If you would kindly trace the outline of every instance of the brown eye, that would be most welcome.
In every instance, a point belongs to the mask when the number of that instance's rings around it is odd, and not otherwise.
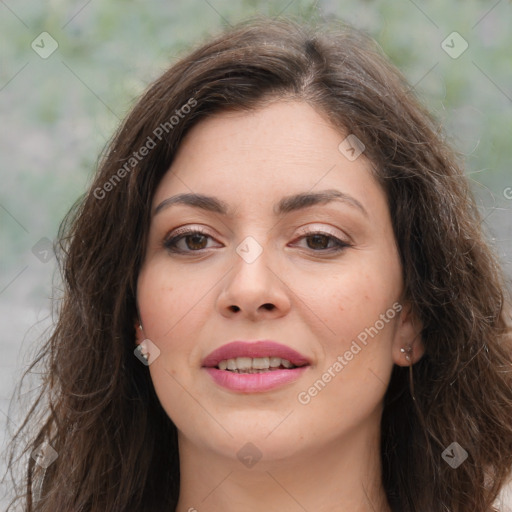
[[[207,236],[200,234],[193,234],[182,237],[185,241],[186,246],[190,249],[196,250],[205,248],[207,241]]]
[[[308,243],[308,247],[312,249],[327,249],[329,244],[330,238],[329,236],[320,234],[316,234],[305,237],[312,243]]]
[[[208,240],[213,238],[207,234],[197,230],[183,230],[178,234],[169,236],[163,243],[163,245],[168,251],[178,253],[197,252],[207,248]]]
[[[341,240],[332,234],[321,232],[312,232],[303,234],[298,241],[306,240],[306,248],[316,252],[332,253],[339,252],[347,248],[353,246],[349,243]]]

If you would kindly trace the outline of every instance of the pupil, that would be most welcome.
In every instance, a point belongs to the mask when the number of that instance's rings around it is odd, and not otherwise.
[[[328,236],[316,234],[318,235],[312,235],[308,238],[311,240],[314,240],[313,244],[308,243],[309,248],[326,248],[326,244],[321,242],[327,242],[327,246],[328,245],[328,241],[327,237]],[[310,247],[313,245],[315,247]],[[319,242],[319,245],[316,244]]]

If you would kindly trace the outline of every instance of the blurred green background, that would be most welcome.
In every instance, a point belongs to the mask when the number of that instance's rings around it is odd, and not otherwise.
[[[375,38],[444,126],[456,147],[466,156],[467,168],[486,218],[486,223],[508,274],[512,276],[510,215],[512,203],[511,141],[512,125],[512,7],[510,1],[364,1],[316,1],[288,0],[269,2],[254,0],[129,1],[123,0],[70,2],[62,0],[45,2],[4,0],[0,4],[1,62],[0,73],[0,107],[2,126],[0,141],[1,183],[0,195],[1,251],[0,299],[12,298],[42,305],[48,296],[48,265],[33,255],[32,248],[42,239],[53,240],[62,217],[90,182],[100,152],[118,124],[143,89],[193,44],[231,24],[255,14],[284,15],[321,18],[338,17],[366,31]],[[468,42],[468,49],[457,58],[451,58],[440,45],[455,30]],[[31,46],[42,32],[48,32],[59,46],[48,58],[41,58]]]
[[[256,14],[299,16],[305,18],[341,18],[373,36],[414,87],[418,96],[434,113],[456,147],[465,157],[467,168],[491,240],[503,262],[509,281],[512,276],[512,27],[512,5],[510,0],[428,0],[352,0],[324,1],[194,0],[183,1],[141,0],[26,1],[4,0],[0,2],[0,249],[0,315],[4,332],[0,340],[0,412],[7,423],[16,423],[7,408],[12,385],[26,362],[19,361],[26,338],[37,340],[36,326],[49,325],[55,259],[50,256],[48,243],[55,238],[61,219],[90,183],[100,152],[141,92],[191,46],[228,26]],[[59,46],[50,56],[51,44]],[[456,56],[466,43],[468,48]],[[455,47],[447,52],[446,44]]]
[[[467,161],[467,170],[486,216],[486,222],[507,270],[511,276],[510,211],[512,203],[507,187],[512,186],[511,160],[512,104],[512,7],[510,1],[360,1],[258,1],[198,0],[173,2],[153,0],[148,2],[120,0],[71,2],[60,0],[45,2],[17,2],[6,0],[0,3],[1,64],[0,73],[0,101],[2,132],[0,139],[1,177],[0,205],[2,274],[0,280],[0,291],[26,265],[30,266],[17,280],[37,269],[40,275],[48,270],[32,253],[32,247],[42,238],[53,239],[64,214],[89,183],[101,150],[138,95],[191,45],[231,24],[255,14],[284,15],[321,18],[342,18],[372,35],[406,76],[422,100],[435,114]],[[28,279],[14,295],[32,301],[48,295],[45,283]],[[44,30],[58,43],[57,51],[42,59],[30,45]],[[457,58],[451,58],[440,45],[455,30],[470,46]]]

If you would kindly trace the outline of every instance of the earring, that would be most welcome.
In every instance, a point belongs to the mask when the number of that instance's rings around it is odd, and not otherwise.
[[[412,346],[408,346],[405,348],[401,347],[400,352],[404,354],[406,359],[410,364],[408,365],[409,367],[409,383],[412,400],[415,401],[416,399],[414,391],[413,369],[413,365],[411,359],[412,349],[413,351]]]
[[[147,350],[146,344],[143,340],[139,345],[138,348],[143,358],[147,361],[149,360],[149,353]]]
[[[143,340],[137,347],[136,349],[145,360],[149,363],[149,352],[148,352],[145,340]],[[139,330],[143,332],[143,329],[141,321],[139,319],[139,327],[138,325]]]
[[[406,360],[410,363],[411,362],[412,346],[407,346],[407,348],[402,347],[400,350],[401,353],[405,354],[405,356]]]

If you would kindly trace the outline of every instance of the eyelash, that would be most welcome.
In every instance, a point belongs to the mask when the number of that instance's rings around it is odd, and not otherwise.
[[[205,236],[212,239],[212,237],[207,233],[196,228],[182,228],[184,229],[179,229],[164,239],[163,243],[163,247],[171,253],[181,254],[200,253],[210,248],[206,248],[195,250],[184,250],[177,248],[177,243],[182,240],[190,236],[199,235]],[[303,231],[302,236],[298,239],[304,239],[318,235],[326,237],[334,242],[335,246],[330,248],[317,250],[308,248],[308,249],[315,253],[330,253],[328,254],[338,253],[352,246],[352,244],[342,240],[327,231]]]

